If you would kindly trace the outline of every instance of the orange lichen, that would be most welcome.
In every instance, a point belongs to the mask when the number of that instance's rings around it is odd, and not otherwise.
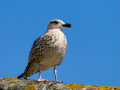
[[[95,88],[107,90],[114,90],[112,89],[116,90],[120,90],[120,87],[112,86],[114,87],[109,86],[105,86],[95,85],[87,85],[75,84],[68,84],[65,86],[69,88],[66,90],[76,90],[76,88],[81,88],[79,89],[83,88],[87,87],[87,86],[91,88]]]
[[[29,86],[25,87],[25,90],[34,90],[36,87],[36,85],[27,85]]]
[[[3,79],[7,80],[11,80],[14,81],[19,79],[17,78],[11,78],[3,77]]]

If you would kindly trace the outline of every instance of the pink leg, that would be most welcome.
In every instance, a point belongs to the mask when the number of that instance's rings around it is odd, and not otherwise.
[[[57,66],[54,66],[54,71],[55,77],[55,81],[57,81],[57,75],[56,72],[57,74],[56,67]]]
[[[41,82],[46,81],[46,80],[41,78],[41,64],[39,67],[39,79],[36,81]]]

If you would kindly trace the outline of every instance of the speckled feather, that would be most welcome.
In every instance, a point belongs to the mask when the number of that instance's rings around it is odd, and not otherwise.
[[[46,33],[45,33],[41,36],[37,38],[34,42],[29,55],[28,64],[26,68],[24,73],[20,76],[19,75],[20,79],[22,76],[26,79],[32,75],[37,72],[39,72],[39,66],[41,63],[41,70],[44,71],[48,70],[50,68],[58,65],[62,62],[66,52],[67,44],[66,38],[63,32],[62,33],[62,29],[65,29],[63,28],[53,28],[52,25],[54,26],[56,26],[52,24],[55,24],[50,22],[48,25],[48,29]],[[64,24],[64,22],[60,21],[58,21],[62,24]]]

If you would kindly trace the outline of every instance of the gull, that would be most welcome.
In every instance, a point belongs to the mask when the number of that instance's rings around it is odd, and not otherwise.
[[[24,73],[17,77],[17,78],[21,78],[24,77],[24,79],[28,79],[26,78],[29,77],[34,74],[38,72],[39,72],[39,79],[36,81],[40,82],[45,81],[47,80],[41,78],[41,71],[46,71],[52,67],[54,67],[55,81],[57,81],[56,66],[60,65],[64,58],[66,52],[67,46],[67,42],[66,37],[62,31],[65,27],[71,27],[71,24],[67,23],[64,23],[62,20],[56,19],[50,21],[47,27],[47,31],[42,35],[35,40],[31,49],[30,54],[29,52],[28,64],[24,72]]]

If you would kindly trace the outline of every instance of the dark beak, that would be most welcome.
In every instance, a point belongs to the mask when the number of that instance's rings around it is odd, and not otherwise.
[[[71,24],[67,23],[66,23],[61,26],[65,27],[71,27]]]

